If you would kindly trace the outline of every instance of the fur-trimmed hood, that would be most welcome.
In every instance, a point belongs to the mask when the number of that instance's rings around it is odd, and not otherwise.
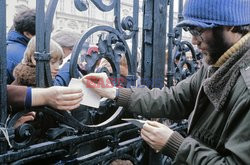
[[[13,72],[13,74],[15,78],[14,84],[17,85],[34,86],[36,86],[36,67],[34,66],[30,66],[23,64],[19,63],[15,68]]]

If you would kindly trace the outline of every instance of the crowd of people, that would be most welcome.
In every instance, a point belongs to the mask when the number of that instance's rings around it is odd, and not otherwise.
[[[8,97],[9,107],[11,116],[15,115],[15,113],[19,112],[23,109],[30,109],[31,112],[27,113],[18,120],[14,127],[16,128],[26,122],[35,120],[36,114],[31,108],[33,106],[47,105],[56,108],[60,108],[63,110],[72,110],[79,106],[80,98],[79,100],[80,94],[80,90],[74,89],[67,87],[70,81],[71,77],[69,72],[71,53],[74,47],[82,35],[69,29],[52,31],[50,43],[50,60],[49,60],[51,75],[54,87],[52,87],[45,89],[40,88],[41,92],[41,97],[37,94],[36,71],[36,33],[35,29],[36,11],[33,9],[24,9],[24,10],[16,14],[14,18],[13,25],[9,31],[7,37],[7,71]],[[112,69],[110,64],[105,59],[100,59],[96,64],[92,65],[91,56],[98,53],[98,47],[95,45],[90,45],[87,43],[83,43],[82,50],[78,60],[78,70],[79,76],[84,76],[93,70],[89,67],[95,67],[93,71],[103,71],[102,67],[107,69],[112,75]],[[122,55],[121,60],[121,76],[125,79],[128,73],[125,55]],[[60,100],[56,97],[52,99],[50,94],[47,95],[42,93],[48,93],[46,92],[57,93]],[[75,94],[79,97],[67,97]],[[36,103],[42,96],[41,102]],[[21,94],[17,96],[16,92]],[[57,86],[65,86],[63,88]],[[68,90],[68,92],[64,92]],[[50,104],[54,103],[54,105]]]
[[[167,118],[172,120],[189,119],[187,138],[165,125],[155,121],[146,121],[141,131],[141,137],[156,151],[173,158],[175,164],[248,164],[250,160],[250,133],[249,128],[250,120],[250,68],[250,0],[186,0],[183,14],[184,20],[177,24],[192,34],[192,45],[197,45],[204,57],[203,62],[198,71],[194,74],[170,88],[165,87],[161,89],[135,88],[121,88],[111,87],[92,88],[96,93],[103,97],[115,100],[116,104],[123,107],[128,111],[149,118]],[[35,29],[35,10],[28,9],[15,16],[14,20],[13,29],[8,32],[7,41],[7,82],[8,104],[12,110],[16,107],[20,109],[44,105],[61,110],[73,110],[80,106],[80,102],[83,96],[82,89],[67,87],[71,79],[69,71],[71,53],[74,46],[80,38],[79,34],[66,30],[53,32],[50,42],[50,68],[54,86],[47,88],[36,88],[36,69],[35,50],[36,46]],[[108,75],[114,73],[110,64],[106,59],[99,59],[94,69],[96,71],[101,68],[105,67],[108,74],[89,73],[86,62],[78,65],[83,78],[81,82],[95,84],[101,81],[110,83]],[[120,56],[120,73],[125,82],[128,71],[128,65],[124,54]],[[35,119],[35,112],[30,112],[19,119],[14,127],[17,127],[24,123]],[[98,48],[94,46],[85,50],[85,60],[94,53],[98,53]],[[126,87],[126,83],[121,86]],[[13,110],[9,113],[17,112]]]

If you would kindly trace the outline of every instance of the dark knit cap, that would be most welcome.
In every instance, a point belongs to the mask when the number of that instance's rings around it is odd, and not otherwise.
[[[184,20],[177,24],[178,27],[189,26],[196,26],[204,28],[210,28],[221,25],[224,26],[237,26],[246,25],[250,24],[250,0],[186,0],[183,12]]]

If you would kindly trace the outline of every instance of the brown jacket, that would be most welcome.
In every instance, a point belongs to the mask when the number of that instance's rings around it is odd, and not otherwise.
[[[25,103],[26,93],[27,87],[25,86],[19,86],[11,85],[7,85],[7,97],[8,105],[14,106],[17,107],[24,107]]]

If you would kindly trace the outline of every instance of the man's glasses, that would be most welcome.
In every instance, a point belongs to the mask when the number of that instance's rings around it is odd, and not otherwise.
[[[186,31],[191,32],[189,33],[195,37],[199,36],[202,40],[203,40],[202,36],[201,36],[203,32],[204,32],[208,29],[197,27],[184,27],[183,29]]]

